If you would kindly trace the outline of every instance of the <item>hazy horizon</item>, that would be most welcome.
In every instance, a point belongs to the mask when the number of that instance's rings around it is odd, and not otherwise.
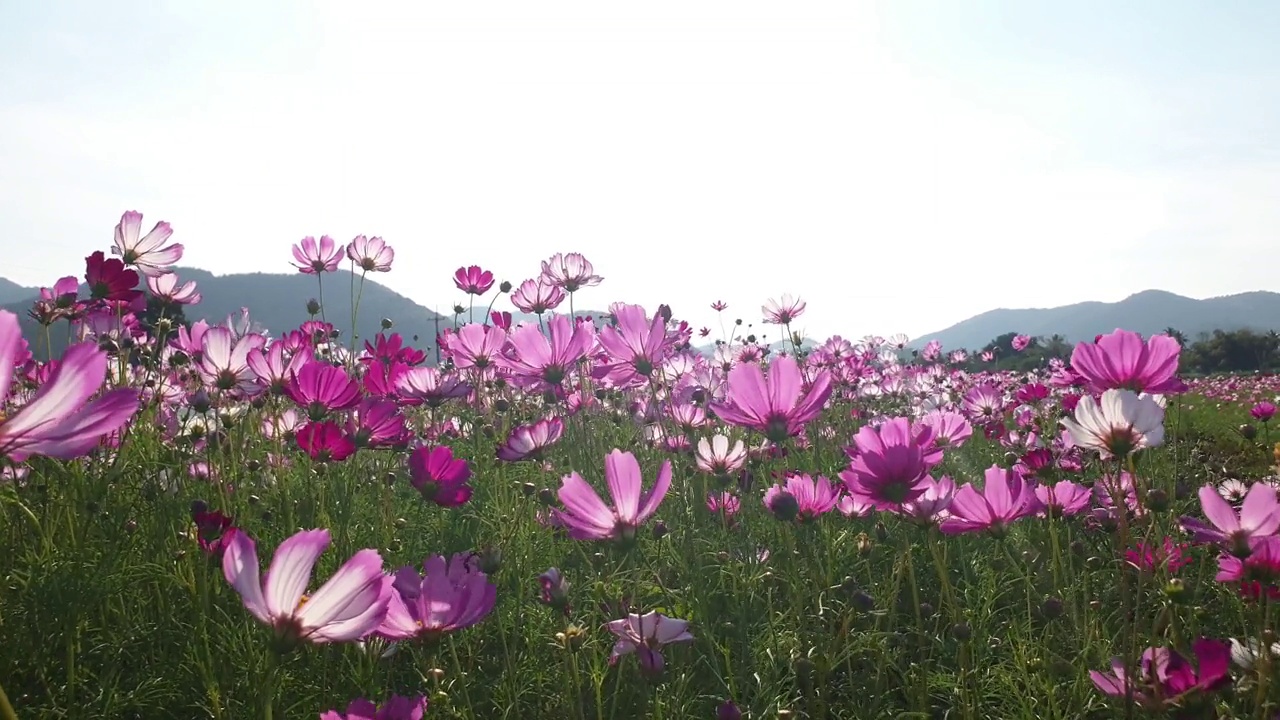
[[[987,310],[1115,301],[1154,287],[1196,299],[1276,288],[1266,255],[1279,220],[1280,155],[1272,139],[1280,114],[1280,18],[1263,2],[1213,6],[1189,2],[1104,3],[946,2],[656,2],[630,7],[571,2],[443,6],[414,3],[98,3],[68,0],[3,8],[0,26],[0,276],[34,287],[83,270],[83,256],[110,245],[112,228],[124,210],[144,212],[144,228],[167,219],[187,252],[181,263],[218,273],[290,272],[290,246],[305,235],[381,235],[398,253],[393,272],[373,278],[425,307],[446,310],[464,298],[450,282],[454,268],[476,263],[515,283],[536,275],[539,261],[556,252],[583,252],[606,282],[582,292],[577,307],[602,308],[613,301],[672,305],[686,320],[716,328],[712,300],[729,302],[728,316],[758,322],[760,304],[789,292],[809,302],[797,327],[812,336],[934,332]]]

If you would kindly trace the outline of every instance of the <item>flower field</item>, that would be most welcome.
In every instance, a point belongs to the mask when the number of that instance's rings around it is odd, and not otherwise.
[[[711,298],[685,321],[670,308],[611,304],[607,316],[578,317],[584,290],[595,304],[609,286],[582,254],[555,254],[522,283],[502,283],[480,267],[458,268],[453,282],[489,313],[473,322],[463,313],[420,349],[398,335],[390,319],[376,338],[350,338],[354,320],[325,315],[325,276],[346,264],[360,278],[394,269],[394,250],[378,237],[304,239],[292,248],[293,267],[316,278],[316,300],[298,298],[298,327],[269,336],[247,314],[216,324],[182,319],[200,293],[170,270],[184,253],[166,222],[144,234],[141,214],[122,216],[112,246],[87,257],[85,271],[43,290],[28,323],[0,310],[0,718],[596,719],[601,718],[1280,718],[1280,644],[1275,634],[1280,587],[1280,432],[1272,431],[1280,382],[1262,375],[1179,379],[1177,340],[1116,330],[1029,374],[973,369],[965,352],[931,343],[913,352],[905,336],[811,339],[793,336],[791,324],[806,311],[801,292],[740,314]],[[742,336],[736,316],[777,326],[781,345]],[[711,333],[689,323],[720,319],[721,341],[705,354],[693,346]],[[537,316],[537,322],[513,323],[510,309]],[[51,361],[54,338],[71,340]]]

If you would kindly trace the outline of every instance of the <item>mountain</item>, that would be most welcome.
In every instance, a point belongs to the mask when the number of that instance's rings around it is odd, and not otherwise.
[[[203,319],[211,323],[223,323],[229,315],[239,315],[241,308],[248,307],[251,321],[261,328],[276,334],[296,328],[308,318],[306,304],[309,299],[318,297],[316,276],[297,273],[257,273],[218,275],[200,269],[179,267],[175,269],[181,282],[195,280],[203,299],[199,304],[183,309],[189,322]],[[381,320],[386,317],[394,323],[392,331],[401,333],[408,344],[424,349],[434,345],[437,314],[367,277],[364,282],[359,305],[358,338],[371,340],[381,329]],[[352,274],[343,270],[324,275],[324,317],[342,332],[341,338],[349,343],[351,323]],[[38,289],[24,289],[24,293],[16,299],[0,300],[0,304],[22,317],[28,337],[32,337],[33,325],[25,315],[38,295]],[[0,278],[0,298],[8,298],[3,292],[12,284]],[[452,325],[451,318],[439,317],[439,329]],[[358,275],[354,282],[360,288]],[[86,294],[82,285],[81,296]]]
[[[0,305],[18,302],[31,298],[39,297],[39,289],[25,287],[3,278],[0,278]]]
[[[1002,334],[1011,332],[1044,337],[1060,334],[1069,342],[1092,340],[1096,335],[1120,328],[1136,331],[1146,336],[1174,328],[1193,341],[1201,334],[1219,330],[1253,329],[1257,331],[1280,330],[1280,293],[1260,291],[1199,300],[1160,290],[1146,290],[1114,303],[1086,302],[1052,308],[992,310],[912,341],[911,345],[918,348],[933,338],[939,340],[945,349],[965,348],[978,349]]]

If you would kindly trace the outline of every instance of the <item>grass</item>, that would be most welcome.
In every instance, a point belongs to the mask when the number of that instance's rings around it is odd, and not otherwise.
[[[974,535],[947,537],[887,513],[851,519],[834,512],[806,525],[779,521],[759,501],[775,475],[787,469],[834,477],[848,463],[840,448],[857,428],[841,402],[815,425],[813,448],[753,459],[740,513],[731,526],[704,506],[715,481],[694,469],[690,455],[655,450],[623,410],[597,409],[568,417],[567,437],[540,463],[505,464],[493,459],[493,448],[513,424],[541,413],[535,403],[517,402],[506,413],[477,414],[462,405],[452,409],[475,432],[442,440],[473,464],[475,496],[462,508],[445,509],[426,502],[408,484],[402,452],[363,450],[346,462],[323,466],[288,448],[289,467],[272,466],[278,447],[258,433],[259,410],[211,422],[215,433],[164,438],[150,410],[136,421],[118,453],[70,463],[33,459],[27,480],[1,488],[0,679],[20,718],[258,718],[272,662],[269,631],[249,615],[213,560],[194,541],[190,507],[197,499],[232,516],[257,542],[264,567],[277,544],[300,528],[329,527],[334,541],[313,576],[322,581],[359,548],[378,548],[390,570],[438,553],[486,552],[498,605],[485,621],[426,646],[404,647],[382,659],[385,644],[312,646],[282,657],[274,678],[276,718],[313,717],[357,697],[426,694],[432,718],[711,718],[727,698],[753,718],[1102,718],[1124,713],[1124,705],[1098,693],[1086,672],[1106,668],[1111,657],[1165,642],[1185,650],[1197,636],[1246,638],[1273,627],[1270,607],[1246,603],[1233,588],[1214,582],[1215,554],[1196,547],[1173,587],[1167,569],[1144,575],[1123,564],[1120,531],[1068,519],[1018,521],[1003,538]],[[1228,476],[1259,480],[1271,459],[1262,435],[1247,441],[1237,431],[1246,414],[1187,397],[1170,404],[1167,446],[1146,453],[1135,468],[1143,484],[1169,498],[1126,532],[1151,544],[1177,532],[1177,516],[1199,513],[1193,490]],[[658,514],[630,548],[565,539],[537,521],[561,475],[574,469],[601,488],[604,455],[615,446],[637,454],[649,485],[663,459],[673,460],[676,479]],[[602,626],[629,610],[689,619],[694,643],[666,647],[666,671],[659,682],[643,677],[633,656],[612,667],[607,660],[613,638]],[[1280,697],[1237,669],[1235,690],[1213,696],[1226,717],[1270,717]],[[983,468],[1006,459],[1004,447],[978,436],[946,457],[941,471],[960,481],[980,480]],[[568,615],[538,602],[538,575],[555,565],[571,583]],[[215,481],[188,478],[183,471],[194,459],[207,462]],[[413,420],[425,431],[431,418],[419,413]]]

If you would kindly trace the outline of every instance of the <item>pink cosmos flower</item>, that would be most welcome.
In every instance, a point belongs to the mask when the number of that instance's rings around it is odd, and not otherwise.
[[[933,432],[934,441],[937,446],[959,448],[972,437],[973,427],[962,414],[952,411],[933,410],[920,418],[919,424],[930,428]]]
[[[1166,335],[1154,335],[1144,342],[1139,333],[1118,329],[1111,334],[1100,336],[1095,343],[1081,343],[1076,346],[1071,359],[1071,368],[1084,378],[1090,390],[1100,392],[1110,389],[1127,389],[1137,393],[1183,393],[1188,387],[1176,377],[1181,347],[1176,340]]]
[[[1112,658],[1112,671],[1110,675],[1090,670],[1090,678],[1098,689],[1107,695],[1122,698],[1132,695],[1134,702],[1141,707],[1154,710],[1181,706],[1192,695],[1212,692],[1229,684],[1230,647],[1229,642],[1202,638],[1193,642],[1193,651],[1197,661],[1198,671],[1182,656],[1170,648],[1150,647],[1142,654],[1140,669],[1136,677],[1128,674],[1124,660],[1119,657]]]
[[[333,710],[321,714],[318,720],[421,720],[428,705],[427,699],[423,696],[408,697],[391,695],[379,706],[372,701],[362,698],[352,700],[343,714]]]
[[[835,508],[840,497],[840,491],[825,477],[819,476],[815,478],[807,474],[788,474],[785,485],[774,484],[765,494],[763,500],[766,507],[780,519],[787,520],[793,519],[800,522],[813,520]]]
[[[480,266],[473,265],[458,268],[454,275],[454,280],[456,287],[466,293],[479,296],[488,292],[494,284],[494,276],[492,272],[486,270],[482,270]]]
[[[564,431],[564,423],[559,417],[541,419],[532,424],[519,426],[513,429],[504,444],[498,447],[496,455],[498,459],[507,462],[515,462],[540,459],[544,450],[559,441]]]
[[[496,602],[497,588],[475,564],[473,555],[456,553],[447,561],[443,555],[433,555],[424,560],[422,576],[411,565],[396,572],[386,618],[378,629],[379,634],[390,639],[430,640],[477,624],[491,612]]]
[[[88,400],[101,388],[107,372],[107,355],[92,344],[79,344],[69,347],[56,367],[26,404],[6,418],[3,409],[12,389],[16,364],[25,350],[20,325],[16,314],[0,309],[0,457],[19,462],[36,455],[65,459],[82,456],[98,445],[103,437],[120,429],[136,412],[139,406],[138,392],[128,387],[111,390],[94,400]]]
[[[597,377],[609,376],[616,386],[622,386],[640,377],[647,379],[661,363],[666,352],[673,343],[666,333],[666,320],[659,314],[650,320],[642,306],[619,304],[612,306],[612,312],[617,325],[608,325],[601,329],[597,336],[600,346],[615,360],[613,364],[600,367],[597,371]]]
[[[202,551],[215,559],[220,560],[233,535],[239,531],[234,525],[233,519],[219,511],[210,511],[202,503],[198,503],[192,510],[192,519],[195,526],[197,543]]]
[[[986,531],[1001,536],[1009,523],[1040,511],[1040,504],[1034,491],[1034,485],[1016,471],[993,465],[985,471],[985,482],[981,491],[975,489],[971,483],[967,483],[958,490],[952,500],[949,510],[951,516],[940,525],[940,530],[947,534],[959,534],[981,531]]]
[[[248,355],[252,350],[263,348],[266,338],[256,334],[248,334],[233,341],[234,335],[230,329],[221,326],[206,329],[201,337],[201,356],[197,369],[207,388],[249,396],[257,393],[256,375],[249,366]]]
[[[276,340],[266,350],[256,347],[248,351],[245,360],[246,364],[273,395],[284,394],[287,386],[294,375],[306,365],[315,361],[310,347],[305,347],[295,350],[286,362],[285,354],[287,349],[286,343]]]
[[[507,339],[507,332],[500,327],[488,326],[478,323],[469,323],[461,327],[448,337],[447,348],[455,366],[461,370],[476,368],[482,370],[489,367],[495,357],[499,355]]]
[[[1018,334],[1011,341],[1011,346],[1014,351],[1020,352],[1026,349],[1030,344],[1031,340],[1030,336]]]
[[[570,584],[558,568],[552,567],[539,576],[540,594],[541,603],[568,611],[568,595]]]
[[[345,251],[348,258],[364,272],[389,272],[394,258],[394,250],[380,237],[368,238],[364,235],[358,235],[347,246]]]
[[[1092,493],[1089,488],[1067,480],[1062,480],[1053,485],[1035,485],[1035,492],[1043,507],[1042,513],[1054,517],[1068,517],[1078,514],[1087,508],[1092,497]]]
[[[304,365],[296,372],[285,386],[285,392],[300,408],[304,409],[313,421],[321,420],[330,413],[354,408],[361,400],[359,384],[343,369],[317,360]]]
[[[591,349],[594,339],[591,330],[586,325],[572,324],[566,316],[557,316],[550,319],[547,324],[549,337],[543,334],[537,326],[525,325],[511,332],[510,337],[513,355],[496,358],[514,374],[528,380],[539,390],[559,387],[569,372]]]
[[[1180,519],[1182,527],[1193,534],[1194,542],[1214,544],[1239,557],[1247,557],[1251,551],[1249,542],[1256,538],[1273,535],[1280,529],[1280,506],[1275,489],[1265,483],[1255,483],[1249,490],[1238,514],[1213,485],[1205,485],[1199,491],[1202,511],[1212,526],[1194,518],[1185,516]]]
[[[429,407],[439,407],[451,399],[467,398],[472,390],[471,386],[455,377],[446,374],[436,367],[412,367],[399,374],[395,380],[395,386],[399,399],[404,403],[410,405],[425,404]]]
[[[1227,583],[1239,583],[1241,595],[1254,600],[1265,598],[1273,600],[1280,599],[1280,536],[1269,535],[1252,538],[1249,542],[1250,553],[1243,559],[1237,555],[1227,554],[1220,555],[1218,559],[1219,571],[1215,577],[1215,581]]]
[[[420,447],[413,451],[408,460],[411,477],[411,484],[427,499],[442,507],[457,507],[466,503],[472,495],[474,489],[466,484],[471,477],[472,471],[464,459],[454,457],[451,449],[445,445],[435,447]]]
[[[623,655],[635,653],[645,674],[655,676],[662,673],[665,663],[661,650],[664,646],[674,643],[691,642],[694,638],[688,630],[688,621],[673,619],[652,611],[643,615],[632,613],[625,618],[609,622],[606,627],[618,638],[609,659],[610,664],[616,664]]]
[[[371,548],[358,551],[325,583],[312,594],[306,593],[316,561],[330,544],[330,532],[325,529],[301,531],[281,543],[265,576],[260,575],[255,542],[242,532],[235,533],[226,545],[222,565],[225,578],[240,595],[247,610],[260,621],[272,627],[280,644],[287,647],[301,641],[320,643],[355,641],[376,630],[386,615],[391,596],[391,578],[384,574],[380,554]]]
[[[349,413],[345,429],[346,433],[357,447],[377,448],[394,446],[407,442],[409,435],[405,418],[400,412],[400,408],[395,402],[374,398],[365,398]]]
[[[583,287],[598,286],[604,278],[594,274],[593,265],[582,255],[578,253],[565,254],[557,253],[541,264],[541,281],[550,286],[557,287],[567,293],[572,293]]]
[[[932,444],[932,432],[927,426],[914,430],[907,418],[893,418],[878,427],[862,426],[854,439],[856,451],[849,468],[839,473],[850,494],[867,499],[881,509],[892,509],[919,498],[930,487],[926,480],[929,467],[927,456]]]
[[[1175,543],[1172,538],[1166,536],[1163,540],[1162,544],[1150,546],[1139,542],[1135,549],[1130,549],[1125,552],[1125,558],[1128,564],[1138,570],[1149,573],[1163,571],[1174,574],[1180,569],[1191,563],[1191,559],[1184,555],[1187,545]]]
[[[903,516],[925,525],[938,524],[950,516],[948,511],[957,491],[954,481],[947,475],[935,480],[932,476],[926,475],[924,481],[926,488],[924,492],[914,500],[902,504],[900,512]]]
[[[655,484],[649,492],[643,492],[641,468],[634,455],[615,449],[605,459],[605,474],[614,508],[608,507],[592,487],[581,476],[574,472],[564,477],[558,496],[566,509],[553,509],[554,516],[575,539],[632,541],[635,537],[638,527],[654,514],[664,498],[670,486],[672,470],[670,460],[664,461],[658,472]]]
[[[801,372],[795,360],[789,356],[781,356],[771,363],[767,380],[760,366],[753,363],[739,364],[729,371],[727,392],[724,402],[709,402],[710,408],[726,423],[761,431],[771,442],[780,443],[789,437],[799,434],[805,425],[818,416],[832,391],[832,375],[826,370],[819,371],[807,393],[803,389]]]
[[[188,281],[179,287],[177,274],[170,271],[162,275],[156,276],[147,276],[146,283],[149,289],[154,296],[167,302],[180,305],[191,305],[200,303],[202,296],[197,290],[197,285],[195,281]]]
[[[766,304],[761,307],[764,315],[764,321],[772,324],[787,325],[804,313],[807,303],[789,294],[784,294],[780,300],[769,299]]]
[[[171,272],[170,267],[181,259],[184,249],[182,244],[173,244],[166,247],[161,247],[172,235],[172,230],[168,222],[158,222],[146,236],[139,238],[142,219],[142,214],[135,211],[128,211],[123,214],[120,221],[116,226],[112,254],[121,256],[124,264],[134,266],[143,275],[149,278],[164,275]]]
[[[344,252],[344,247],[337,245],[330,236],[324,235],[318,243],[313,236],[307,236],[298,244],[294,245],[292,250],[295,261],[294,265],[303,274],[316,274],[336,271]]]
[[[723,477],[727,476],[741,469],[747,458],[747,452],[743,443],[740,439],[731,447],[729,438],[722,434],[717,434],[709,441],[705,438],[700,439],[697,446],[696,465],[702,472]]]
[[[511,296],[511,303],[521,311],[540,315],[559,306],[565,300],[566,295],[558,286],[546,283],[540,279],[536,280],[532,279],[523,282]]]
[[[739,512],[741,504],[740,498],[729,492],[709,493],[706,500],[706,506],[709,511],[715,514],[719,515],[723,513],[724,519],[730,519]]]

